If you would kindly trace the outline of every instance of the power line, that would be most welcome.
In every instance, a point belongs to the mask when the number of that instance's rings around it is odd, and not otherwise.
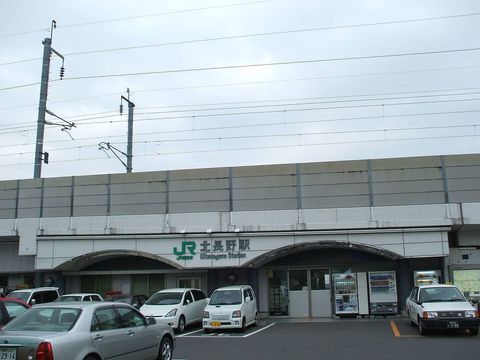
[[[248,128],[268,127],[301,124],[349,121],[374,120],[374,119],[383,120],[396,118],[417,117],[423,116],[442,115],[479,113],[480,109],[475,109],[473,110],[453,111],[435,112],[398,114],[390,115],[355,117],[339,118],[335,118],[316,120],[310,120],[294,121],[271,123],[267,123],[248,125],[239,125],[215,127],[178,130],[160,131],[154,132],[150,131],[146,133],[137,133],[137,136],[152,135],[161,135],[192,132],[199,132],[217,130]],[[82,141],[100,139],[105,139],[104,135],[99,137],[79,138],[75,140]],[[68,142],[72,140],[57,140],[55,141],[47,141],[48,144]],[[124,135],[117,135],[115,136],[111,136],[108,138],[124,138]],[[72,146],[74,147],[62,148],[63,149],[75,149],[83,146]],[[0,148],[14,146],[16,145],[0,145]],[[144,143],[147,141],[137,141],[134,143]],[[26,144],[16,146],[26,146]],[[90,147],[95,145],[86,145]]]
[[[93,54],[120,51],[136,50],[148,48],[199,43],[217,41],[269,36],[291,34],[299,33],[341,29],[376,26],[430,21],[466,17],[475,16],[480,15],[480,11],[474,13],[470,13],[436,17],[422,18],[390,21],[367,23],[333,26],[308,28],[269,32],[246,34],[220,37],[216,37],[181,41],[162,43],[151,44],[103,49],[68,53],[64,56],[73,56]],[[5,63],[0,63],[0,66],[32,61],[42,59],[40,58],[33,58],[29,59],[19,60]]]
[[[378,107],[393,106],[412,105],[429,104],[450,103],[455,102],[478,101],[480,98],[468,98],[466,99],[454,99],[442,100],[416,101],[406,102],[386,103],[372,104],[350,105],[323,107],[317,107],[294,109],[266,110],[255,111],[209,114],[188,115],[148,118],[136,118],[134,122],[151,121],[195,118],[201,118],[227,116],[249,115],[258,114],[287,113],[309,111],[346,109]],[[80,120],[76,120],[77,124],[81,121],[83,125],[97,125],[114,122],[101,122],[97,121],[91,122],[90,120],[100,119],[117,116],[119,115],[109,115],[111,116],[94,117]],[[344,102],[356,102],[354,101],[337,101],[323,102],[318,102],[304,103],[301,105],[307,105],[331,103]],[[0,134],[9,134],[22,132],[25,130],[16,130],[8,131],[10,129],[6,129],[7,131],[0,131]],[[376,99],[361,99],[356,101],[372,101]],[[122,120],[116,123],[125,122],[125,120]],[[279,106],[286,106],[284,104]]]
[[[70,80],[80,80],[102,78],[108,78],[130,76],[139,76],[175,73],[205,71],[235,69],[254,67],[279,66],[284,65],[307,64],[314,63],[338,61],[366,60],[371,59],[377,59],[397,57],[442,54],[477,51],[480,50],[480,46],[475,48],[451,49],[443,50],[403,53],[357,56],[319,59],[301,60],[264,63],[259,63],[236,65],[232,65],[209,67],[204,67],[166,70],[125,73],[110,74],[88,75],[65,78],[61,81]],[[51,80],[55,82],[60,80]]]
[[[408,137],[392,139],[359,140],[336,142],[331,142],[313,143],[288,145],[290,144],[280,145],[239,147],[224,149],[219,148],[207,150],[184,151],[174,152],[166,152],[151,154],[140,154],[134,156],[136,157],[166,156],[173,155],[197,154],[199,153],[226,152],[251,150],[274,149],[284,148],[307,147],[327,146],[351,144],[374,143],[384,143],[399,142],[417,140],[451,139],[464,138],[470,138],[477,137],[477,134],[473,134],[469,135],[448,135],[434,136],[412,137]],[[104,157],[89,157],[91,158],[77,159],[69,159],[50,161],[50,163],[62,163],[76,161],[106,160]],[[24,164],[16,165],[0,165],[0,167],[6,167],[19,166]],[[29,153],[19,153],[18,155],[22,156]]]
[[[105,23],[139,19],[150,17],[169,15],[176,14],[206,10],[225,8],[239,6],[257,4],[269,2],[278,1],[279,0],[259,0],[255,1],[243,2],[236,3],[212,6],[206,7],[202,7],[164,12],[133,16],[107,19],[63,25],[57,25],[57,28],[69,28],[85,26],[90,25],[95,25]],[[0,38],[10,37],[29,34],[33,33],[49,31],[49,28],[43,28],[39,29],[21,32],[0,35]]]
[[[475,13],[461,14],[448,16],[412,19],[392,21],[378,22],[333,26],[308,28],[298,29],[279,31],[248,34],[209,38],[162,43],[124,47],[105,49],[68,53],[67,56],[71,56],[109,52],[131,50],[135,50],[139,49],[157,47],[188,44],[214,41],[238,39],[288,34],[320,31],[364,27],[407,23],[414,22],[420,22],[455,18],[480,15],[480,11]]]

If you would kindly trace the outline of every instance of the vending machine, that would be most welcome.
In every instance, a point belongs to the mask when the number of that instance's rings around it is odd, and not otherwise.
[[[442,283],[441,276],[441,271],[439,270],[430,270],[428,271],[414,271],[414,284],[415,286],[422,285],[437,284],[441,284]]]
[[[352,273],[343,274],[333,274],[332,276],[335,300],[335,314],[340,316],[347,315],[358,315],[358,307],[357,284],[356,274]]]
[[[395,271],[373,271],[375,272],[368,272],[370,305],[370,314],[375,315],[390,315],[398,313],[398,302],[396,280],[396,276]]]

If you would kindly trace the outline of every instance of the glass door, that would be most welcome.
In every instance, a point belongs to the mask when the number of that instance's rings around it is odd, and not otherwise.
[[[268,270],[268,287],[269,309],[269,316],[289,316],[289,302],[288,279],[288,274],[287,270]]]
[[[331,300],[330,287],[330,275],[328,269],[310,269],[310,285],[311,317],[331,317],[332,313],[331,308],[332,308],[330,298]]]
[[[308,273],[307,269],[303,269],[299,270],[289,270],[289,296],[290,300],[289,307],[289,315],[292,317],[309,317],[309,296],[308,277]]]

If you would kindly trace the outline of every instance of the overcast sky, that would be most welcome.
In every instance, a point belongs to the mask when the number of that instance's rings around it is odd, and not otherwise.
[[[122,163],[110,153],[99,150],[99,142],[107,142],[126,153],[127,147],[127,103],[119,116],[120,97],[130,89],[130,100],[135,104],[133,158],[133,172],[231,166],[449,154],[478,153],[480,149],[480,82],[480,2],[476,0],[315,0],[273,0],[269,1],[223,0],[148,1],[98,0],[61,1],[1,0],[0,8],[0,180],[32,178],[33,172],[43,47],[42,40],[49,36],[52,19],[58,24],[53,33],[52,47],[65,57],[65,78],[59,82],[60,58],[52,54],[47,109],[77,126],[68,131],[53,125],[46,125],[44,143],[50,162],[43,165],[42,176],[49,177],[126,172]],[[62,122],[48,115],[47,122]]]

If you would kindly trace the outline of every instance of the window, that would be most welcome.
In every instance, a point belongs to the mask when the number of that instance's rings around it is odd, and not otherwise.
[[[97,295],[92,295],[91,297],[91,301],[101,301],[100,297]]]
[[[55,301],[58,297],[58,293],[55,291],[45,291],[44,293],[43,291],[42,302],[51,302]]]
[[[191,303],[193,302],[193,298],[189,290],[185,293],[184,304],[187,304],[187,300],[190,304]]]
[[[306,290],[308,285],[307,284],[307,270],[290,270],[289,273],[289,289],[292,291],[299,291]]]
[[[202,291],[198,290],[192,290],[192,291],[195,301],[198,301],[206,298],[206,296]]]
[[[117,307],[117,310],[120,316],[120,323],[122,327],[135,327],[144,326],[147,324],[146,323],[143,317],[139,314],[131,309],[119,307]]]
[[[247,289],[248,295],[249,295],[251,300],[253,301],[255,298],[254,294],[252,290],[253,289]]]
[[[91,331],[94,331],[118,329],[120,327],[117,316],[116,311],[112,308],[104,308],[96,311],[96,312],[92,320]]]
[[[2,303],[5,304],[6,309],[10,317],[15,317],[22,313],[26,310],[26,307],[18,303],[12,302],[8,302],[6,301]]]

